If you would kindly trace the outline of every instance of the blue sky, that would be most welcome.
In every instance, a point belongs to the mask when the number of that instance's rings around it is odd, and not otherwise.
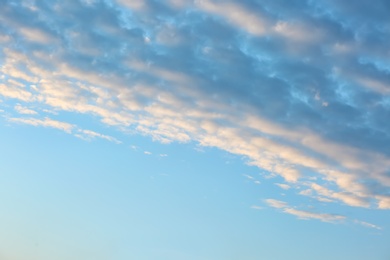
[[[205,0],[49,0],[0,0],[0,163],[0,258],[5,260],[104,259],[201,259],[389,259],[390,223],[390,27],[388,23],[390,4],[387,0],[357,1]]]

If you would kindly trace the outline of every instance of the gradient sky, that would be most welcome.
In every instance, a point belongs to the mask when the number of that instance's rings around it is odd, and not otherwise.
[[[390,2],[386,0],[288,0],[0,0],[0,260],[201,260],[302,259],[345,260],[390,259]]]

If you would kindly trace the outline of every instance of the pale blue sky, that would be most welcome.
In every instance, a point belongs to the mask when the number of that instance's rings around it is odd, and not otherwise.
[[[390,55],[389,50],[390,28],[386,22],[390,14],[390,6],[385,0],[365,1],[302,1],[126,0],[13,1],[0,0],[0,209],[0,260],[105,259],[179,259],[221,260],[230,259],[380,259],[389,259],[390,223]]]

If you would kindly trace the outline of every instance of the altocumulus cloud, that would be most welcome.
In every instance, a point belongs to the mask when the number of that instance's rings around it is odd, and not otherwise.
[[[362,1],[356,0],[351,7],[348,1],[276,1],[148,0],[129,1],[123,0],[70,0],[66,1],[46,0],[2,0],[0,11],[0,42],[1,46],[0,83],[1,105],[8,111],[6,103],[13,103],[17,113],[7,112],[9,121],[57,128],[84,138],[101,138],[120,143],[115,138],[42,116],[37,111],[65,112],[92,115],[106,125],[145,134],[164,143],[193,141],[205,146],[212,146],[247,158],[248,164],[259,167],[270,174],[283,177],[286,183],[278,185],[322,202],[339,202],[350,206],[385,209],[390,209],[390,123],[390,54],[389,50],[390,26],[387,21],[390,6],[387,0]],[[314,218],[326,221],[341,220],[342,216],[300,211],[280,202],[268,201],[287,213],[303,218]]]

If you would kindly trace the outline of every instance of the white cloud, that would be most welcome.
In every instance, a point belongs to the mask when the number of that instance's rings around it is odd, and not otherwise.
[[[197,7],[207,12],[218,15],[224,18],[233,25],[238,27],[252,34],[257,36],[262,35],[267,31],[267,27],[268,23],[258,12],[253,12],[247,8],[240,4],[232,1],[227,1],[216,3],[211,0],[197,0],[195,2]]]
[[[375,229],[380,230],[382,230],[382,228],[378,226],[371,223],[366,222],[357,220],[354,220],[355,223],[366,227]]]
[[[294,207],[289,206],[286,202],[281,201],[272,199],[266,199],[265,202],[271,207],[279,209],[283,212],[297,217],[300,219],[306,220],[315,219],[319,220],[323,222],[338,223],[342,223],[348,221],[363,226],[374,229],[381,230],[381,227],[374,224],[363,221],[357,220],[348,220],[346,216],[336,214],[322,213],[305,210],[301,210]]]
[[[301,219],[316,219],[320,220],[324,222],[330,222],[341,221],[345,219],[347,217],[340,215],[328,214],[322,213],[318,213],[307,211],[301,210],[297,210],[293,208],[285,208],[283,211],[286,213],[296,216]]]
[[[33,28],[23,27],[19,29],[19,31],[26,39],[30,41],[39,43],[44,44],[51,44],[49,43],[53,41],[53,38],[43,31],[38,29],[39,28]]]
[[[78,129],[78,134],[75,134],[75,136],[80,138],[88,140],[92,138],[99,138],[107,140],[114,143],[121,144],[122,142],[115,138],[111,136],[101,134],[94,131],[83,129]]]
[[[55,120],[54,120],[47,117],[43,119],[31,118],[10,118],[9,121],[19,123],[31,125],[36,126],[41,126],[45,127],[54,128],[61,130],[67,133],[71,133],[72,131],[75,127],[74,125],[68,123]]]
[[[264,201],[269,205],[269,206],[280,209],[285,213],[293,215],[301,219],[316,219],[320,220],[324,222],[337,222],[346,219],[346,217],[341,215],[330,214],[322,213],[310,212],[312,211],[299,210],[289,206],[286,202],[281,201],[272,199],[268,199]]]
[[[130,9],[131,10],[143,10],[148,7],[147,4],[145,0],[117,0],[117,2],[126,7]]]
[[[326,198],[339,200],[350,206],[361,207],[369,207],[370,205],[369,201],[367,200],[368,194],[362,194],[359,196],[361,194],[356,193],[348,192],[335,192],[315,183],[311,184],[311,189],[321,196]]]
[[[14,108],[18,113],[23,114],[30,115],[34,115],[38,114],[37,112],[28,108],[24,107],[19,104],[17,104]]]
[[[276,33],[286,37],[288,41],[293,41],[299,42],[296,45],[309,42],[317,42],[321,41],[324,35],[319,29],[307,24],[297,23],[285,21],[278,21],[273,28]]]
[[[281,201],[272,199],[266,199],[265,202],[270,206],[276,208],[284,208],[288,206],[286,202]]]
[[[381,209],[390,209],[390,196],[376,196],[376,197],[378,201],[378,208]]]
[[[250,180],[254,180],[254,177],[247,174],[243,174],[243,176]]]
[[[22,88],[16,86],[10,85],[0,84],[0,95],[5,96],[3,97],[14,98],[23,101],[31,101],[33,96],[34,95],[30,92]]]
[[[276,185],[282,189],[287,190],[289,190],[291,188],[290,185],[286,184],[279,183],[275,183],[275,185]]]

